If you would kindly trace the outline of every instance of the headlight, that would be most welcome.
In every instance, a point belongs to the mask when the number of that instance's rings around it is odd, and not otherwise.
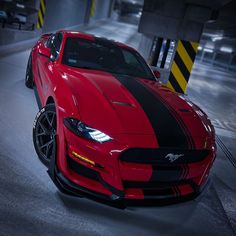
[[[74,133],[79,136],[82,137],[96,141],[101,143],[112,140],[112,138],[104,133],[96,129],[90,127],[78,120],[71,118],[65,118],[64,121],[65,126]]]

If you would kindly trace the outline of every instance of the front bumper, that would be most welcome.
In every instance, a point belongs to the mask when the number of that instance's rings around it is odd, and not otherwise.
[[[70,192],[79,195],[88,194],[103,199],[111,201],[128,200],[128,199],[137,200],[141,200],[145,199],[163,201],[174,201],[182,199],[196,197],[202,190],[207,182],[209,171],[215,157],[214,151],[198,150],[180,150],[185,153],[186,157],[171,163],[165,158],[166,153],[175,152],[175,150],[168,150],[148,148],[129,148],[113,141],[103,144],[93,143],[78,137],[69,131],[65,129],[66,151],[65,155],[66,163],[65,170],[55,167],[55,176],[56,184]],[[82,156],[95,163],[97,165],[92,165],[79,158],[72,153],[77,153]],[[192,155],[195,158],[188,158]]]

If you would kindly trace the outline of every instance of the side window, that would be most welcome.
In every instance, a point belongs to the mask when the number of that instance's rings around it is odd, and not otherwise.
[[[150,70],[148,67],[139,55],[134,52],[135,53],[130,52],[127,50],[122,50],[125,62],[130,68],[134,70],[139,71],[140,74],[143,74],[143,76],[146,76],[146,74],[149,74],[151,78],[152,77],[152,73],[151,75]]]
[[[57,59],[57,58],[59,54],[61,44],[62,40],[62,34],[60,33],[55,33],[57,34],[52,34],[48,40],[46,44],[47,47],[51,49],[51,53],[52,57],[53,60]]]
[[[129,64],[127,65],[139,68],[140,66],[140,65],[136,58],[133,54],[128,51],[124,50],[122,50],[123,52],[124,57],[126,64]]]

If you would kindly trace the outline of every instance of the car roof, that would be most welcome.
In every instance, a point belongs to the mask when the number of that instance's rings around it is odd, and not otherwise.
[[[58,33],[61,32],[66,38],[69,37],[75,37],[82,38],[90,40],[94,40],[98,39],[106,42],[109,43],[115,44],[117,46],[122,48],[126,48],[130,50],[136,51],[135,49],[121,42],[120,42],[105,38],[106,37],[99,37],[95,35],[85,33],[80,31],[76,31],[66,30],[62,29],[64,30],[59,30]]]

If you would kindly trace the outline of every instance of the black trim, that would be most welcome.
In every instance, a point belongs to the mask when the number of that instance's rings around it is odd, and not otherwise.
[[[152,166],[153,172],[152,170],[152,175],[149,181],[151,182],[156,181],[167,182],[179,180],[183,174],[184,169],[183,168],[181,165],[169,166],[158,165],[154,165]]]
[[[45,55],[46,54],[43,54],[39,52],[38,51],[38,55],[45,57],[49,59],[50,59],[50,57]]]
[[[143,190],[145,200],[146,199],[154,198],[157,199],[164,199],[169,197],[173,197],[177,195],[176,194],[173,188],[164,188],[162,189],[147,189]]]
[[[178,122],[163,102],[163,101],[148,90],[143,84],[133,77],[120,75],[115,75],[115,77],[134,97],[138,102],[143,109],[149,120],[156,135],[157,141],[158,139],[159,146],[164,147],[169,147],[188,148],[188,141],[186,136]]]
[[[35,86],[33,87],[35,95],[35,96],[39,110],[43,109],[42,108],[42,103],[41,103],[37,89],[37,87]]]
[[[76,161],[68,156],[67,155],[67,160],[68,166],[70,169],[78,174],[96,181],[99,181],[99,173],[97,171],[93,170],[90,168],[89,168],[84,165],[80,164]]]
[[[91,179],[99,182],[112,193],[120,198],[124,197],[124,192],[120,190],[115,188],[105,181],[104,181],[100,175],[100,173],[79,163],[72,158],[68,156],[67,157],[67,162],[70,169],[80,175]]]
[[[57,187],[58,186],[60,190],[61,188],[65,190],[80,196],[84,196],[86,194],[96,197],[106,200],[111,200],[110,196],[105,195],[88,189],[84,187],[80,186],[77,185],[72,182],[62,175],[63,174],[56,169],[55,174],[55,179],[53,180]]]
[[[163,188],[172,188],[174,186],[183,185],[187,184],[192,185],[192,181],[190,180],[180,180],[176,181],[171,181],[167,182],[159,181],[146,182],[142,181],[123,181],[124,188],[137,188],[146,189]]]
[[[203,150],[181,149],[157,148],[159,149],[138,148],[130,148],[132,149],[127,149],[127,150],[120,154],[120,160],[122,161],[134,163],[147,164],[165,164],[169,166],[174,165],[183,164],[194,163],[199,162],[203,160],[208,156],[209,152],[209,151],[205,149]],[[164,158],[170,153],[177,154],[183,154],[185,155],[178,158],[178,159],[173,162],[170,162],[168,158]]]
[[[111,185],[106,182],[100,177],[99,180],[100,183],[102,183],[102,185],[113,193],[114,195],[119,197],[120,198],[124,198],[125,195],[123,191],[120,190],[115,188]]]

